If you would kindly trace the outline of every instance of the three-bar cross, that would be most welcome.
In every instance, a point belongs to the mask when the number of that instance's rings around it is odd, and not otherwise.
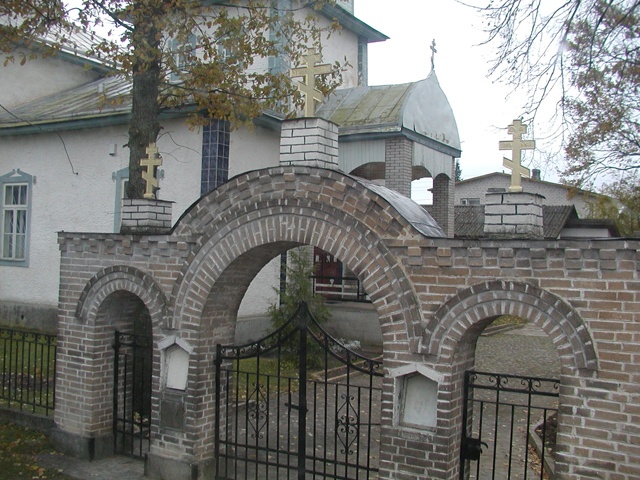
[[[143,170],[141,175],[146,184],[144,198],[150,199],[155,198],[155,193],[154,188],[158,188],[159,184],[155,174],[155,167],[162,165],[162,159],[158,154],[158,150],[155,143],[152,143],[146,148],[147,158],[141,159],[140,163],[141,167],[146,167],[146,170]]]
[[[530,173],[529,169],[525,167],[521,164],[521,156],[522,150],[535,149],[535,140],[523,140],[521,136],[527,132],[527,125],[522,124],[521,120],[515,119],[512,124],[508,126],[508,133],[512,135],[513,139],[499,142],[499,150],[512,150],[512,160],[503,156],[503,165],[512,170],[511,183],[509,190],[511,192],[523,192],[521,181],[522,176],[529,177]]]
[[[298,87],[305,97],[305,117],[313,117],[315,114],[316,103],[320,103],[324,98],[322,92],[316,88],[316,76],[325,75],[331,73],[331,66],[327,64],[319,64],[322,56],[311,47],[303,58],[307,65],[291,69],[291,78],[303,77],[303,81],[298,81]]]

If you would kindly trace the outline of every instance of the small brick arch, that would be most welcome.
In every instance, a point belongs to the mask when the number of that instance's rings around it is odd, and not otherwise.
[[[107,297],[118,291],[128,292],[136,296],[144,303],[148,310],[154,325],[162,325],[167,309],[167,301],[163,292],[151,276],[134,267],[120,265],[105,268],[96,273],[86,284],[80,296],[75,313],[75,318],[82,322],[91,323],[96,321],[100,309]]]
[[[460,292],[445,303],[436,311],[426,326],[424,337],[425,352],[443,357],[454,357],[457,345],[468,330],[484,328],[491,318],[508,314],[529,320],[546,332],[556,347],[563,365],[592,370],[598,369],[597,355],[591,335],[579,314],[566,302],[559,297],[543,289],[529,283],[497,280],[481,283]]]
[[[175,304],[175,318],[165,326],[172,328],[195,327],[207,305],[210,293],[225,270],[238,259],[252,252],[261,257],[268,245],[275,245],[283,251],[296,245],[313,245],[333,254],[361,279],[380,315],[383,337],[391,341],[409,342],[415,352],[418,337],[415,326],[420,324],[421,314],[414,288],[406,273],[386,244],[385,239],[396,241],[422,235],[391,203],[356,179],[335,171],[301,167],[278,167],[272,169],[240,175],[200,201],[181,219],[174,232],[179,235],[199,235],[200,247],[186,265],[172,293]]]

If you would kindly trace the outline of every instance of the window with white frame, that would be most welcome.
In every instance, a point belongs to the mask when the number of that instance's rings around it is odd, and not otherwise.
[[[31,202],[31,189],[34,177],[18,170],[0,177],[2,220],[0,226],[0,265],[26,266],[28,260],[29,226]]]
[[[176,39],[172,39],[170,42],[170,47],[175,69],[171,72],[170,79],[172,83],[176,83],[180,81],[183,74],[187,72],[187,70],[190,65],[191,59],[194,54],[197,47],[197,38],[195,35],[191,34],[185,42],[180,42]]]
[[[114,218],[114,232],[119,232],[121,227],[122,207],[122,199],[128,198],[127,193],[127,186],[129,178],[129,168],[127,167],[111,174],[115,184],[115,195]]]

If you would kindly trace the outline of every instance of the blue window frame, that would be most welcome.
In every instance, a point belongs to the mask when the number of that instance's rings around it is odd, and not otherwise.
[[[27,174],[18,169],[0,177],[0,204],[2,216],[0,226],[0,265],[28,267],[29,240],[31,211],[31,197],[32,187],[36,178]]]
[[[230,126],[229,122],[222,120],[213,120],[207,124],[203,128],[202,158],[201,175],[201,195],[204,195],[215,189],[226,182],[229,177],[229,157],[230,135]]]

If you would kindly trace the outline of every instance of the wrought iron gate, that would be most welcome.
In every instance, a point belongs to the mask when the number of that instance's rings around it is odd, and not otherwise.
[[[115,453],[130,455],[136,457],[144,457],[149,450],[150,438],[152,359],[152,340],[150,336],[128,334],[116,331],[115,335],[114,350],[113,426],[114,442],[114,449]]]
[[[217,346],[216,365],[216,479],[318,479],[331,478],[367,480],[377,478],[380,424],[381,362],[367,358],[345,347],[323,330],[312,317],[304,303],[286,325],[260,341],[242,346]]]
[[[496,479],[503,480],[544,479],[553,460],[560,380],[469,371],[465,375],[460,479]]]

